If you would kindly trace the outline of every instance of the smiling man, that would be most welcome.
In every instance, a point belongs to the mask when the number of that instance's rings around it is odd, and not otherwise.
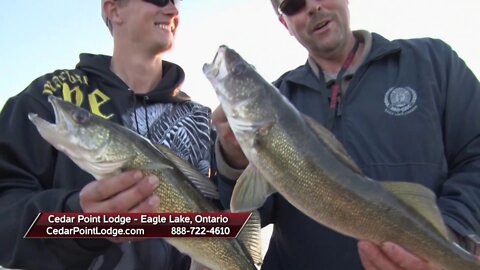
[[[113,38],[113,56],[80,54],[80,61],[74,69],[60,69],[36,79],[22,92],[7,102],[0,115],[0,212],[3,216],[0,226],[0,265],[11,268],[30,269],[189,269],[191,260],[161,239],[151,239],[140,241],[121,241],[117,239],[23,239],[24,234],[40,212],[152,212],[162,199],[151,193],[160,184],[155,176],[144,176],[140,171],[129,171],[98,181],[75,165],[70,159],[43,140],[28,119],[27,114],[32,112],[52,122],[55,118],[52,107],[47,100],[49,95],[54,95],[84,108],[99,116],[124,125],[154,142],[166,145],[204,174],[210,171],[210,109],[194,102],[181,89],[185,74],[180,66],[163,60],[163,54],[172,48],[179,23],[178,1],[168,0],[101,0],[101,14]]]
[[[428,38],[390,41],[377,34],[362,30],[354,31],[350,30],[349,0],[271,0],[280,21],[291,35],[308,51],[308,58],[305,64],[284,74],[274,83],[296,108],[331,130],[366,176],[379,181],[408,181],[422,184],[434,192],[443,218],[454,239],[471,253],[478,252],[480,226],[480,126],[480,85],[478,79],[452,49],[442,41]],[[405,270],[435,269],[432,265],[397,245],[389,242],[376,244],[347,237],[315,222],[290,204],[283,196],[275,192],[261,209],[263,224],[274,224],[272,238],[262,266],[265,270],[294,269],[332,269]],[[248,163],[233,135],[222,109],[218,108],[212,116],[219,135],[216,149],[220,188],[224,205],[228,204],[235,181]],[[373,12],[364,16],[375,16]]]

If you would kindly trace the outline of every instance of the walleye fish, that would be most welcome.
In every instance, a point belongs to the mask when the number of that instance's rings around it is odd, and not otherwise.
[[[365,239],[378,243],[392,241],[434,264],[449,270],[480,269],[480,261],[449,239],[447,229],[436,205],[434,193],[422,185],[412,183],[384,182],[375,181],[365,176],[340,143],[328,130],[308,117],[303,115],[272,85],[266,81],[235,51],[225,46],[220,46],[212,63],[203,65],[203,72],[214,87],[219,100],[237,140],[249,161],[249,165],[236,183],[231,200],[231,211],[253,210],[261,206],[270,194],[278,192],[295,207],[316,221],[340,233],[358,239]]]
[[[81,108],[53,96],[49,96],[49,101],[53,106],[55,112],[56,124],[50,123],[32,113],[28,115],[42,137],[56,148],[70,157],[79,167],[93,175],[97,179],[115,175],[122,171],[134,169],[139,169],[146,175],[155,174],[160,180],[160,186],[154,191],[162,200],[156,212],[216,212],[221,210],[205,197],[218,198],[215,185],[207,178],[165,146],[154,145],[146,139],[127,128],[110,121],[102,119]],[[256,269],[255,263],[259,264],[261,260],[260,243],[260,224],[258,216],[253,215],[242,231],[243,243],[235,238],[166,238],[165,240],[182,252],[188,254],[194,260],[212,269],[222,270],[227,269]]]

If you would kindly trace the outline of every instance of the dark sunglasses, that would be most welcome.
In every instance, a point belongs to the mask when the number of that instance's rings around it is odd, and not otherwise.
[[[147,2],[155,5],[159,7],[165,7],[170,2],[171,2],[176,6],[178,7],[178,5],[181,0],[144,0],[142,1]]]
[[[278,10],[279,13],[287,16],[291,16],[296,14],[302,10],[305,6],[307,1],[303,0],[285,0],[279,5]]]

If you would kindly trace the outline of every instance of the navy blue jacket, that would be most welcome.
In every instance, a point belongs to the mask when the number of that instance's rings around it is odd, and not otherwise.
[[[344,145],[348,152],[367,176],[380,181],[388,180],[418,182],[432,189],[438,196],[437,202],[448,226],[462,236],[472,233],[480,233],[480,103],[480,83],[465,64],[449,46],[439,40],[419,39],[389,41],[377,34],[372,34],[373,44],[370,52],[353,77],[336,111],[329,108],[330,90],[324,81],[315,76],[308,63],[284,74],[274,83],[287,98],[303,113],[312,117],[330,129]],[[339,234],[317,223],[300,212],[287,202],[281,195],[274,194],[262,208],[262,224],[274,224],[274,230],[262,269],[362,269],[356,246],[357,240]],[[234,181],[223,178],[219,183],[224,203],[228,203]]]

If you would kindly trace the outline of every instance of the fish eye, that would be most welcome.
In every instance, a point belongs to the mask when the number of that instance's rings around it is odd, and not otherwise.
[[[232,73],[234,74],[238,74],[236,75],[244,73],[247,69],[248,67],[245,63],[241,62],[242,63],[239,63],[233,66]]]
[[[90,113],[84,110],[76,110],[73,114],[72,116],[74,120],[78,123],[83,123],[87,122],[90,118]]]

